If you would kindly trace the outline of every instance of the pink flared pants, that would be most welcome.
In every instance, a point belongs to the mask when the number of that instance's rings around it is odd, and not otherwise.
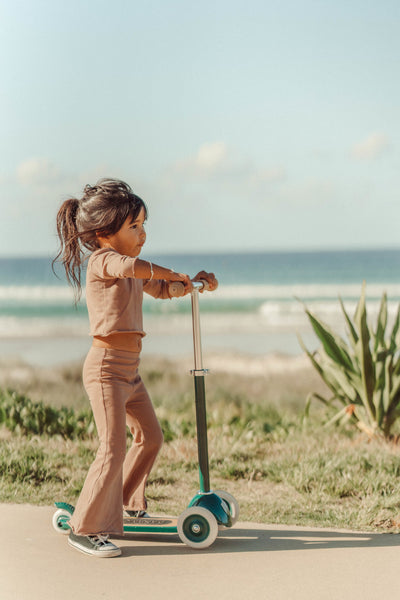
[[[95,459],[90,468],[70,523],[72,529],[76,535],[113,534],[121,535],[123,531],[123,507],[129,510],[142,510],[146,509],[145,488],[148,476],[163,442],[163,435],[148,394],[138,373],[139,353],[112,349],[92,347],[89,352],[83,368],[83,382],[90,400],[97,428],[100,443]],[[126,425],[134,436],[131,448],[126,453]]]

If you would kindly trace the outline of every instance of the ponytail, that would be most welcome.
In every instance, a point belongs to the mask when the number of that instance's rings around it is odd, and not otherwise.
[[[76,289],[75,300],[77,303],[81,294],[81,266],[84,259],[80,241],[80,236],[77,225],[77,214],[79,207],[79,200],[72,198],[64,202],[57,213],[57,232],[60,242],[60,249],[56,257],[53,261],[53,269],[55,262],[60,261],[64,266],[68,282]]]

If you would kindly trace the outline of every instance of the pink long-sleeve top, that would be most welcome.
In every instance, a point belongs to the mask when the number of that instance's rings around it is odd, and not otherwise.
[[[88,262],[86,280],[86,300],[88,309],[90,325],[90,335],[103,337],[114,333],[131,332],[144,336],[142,311],[143,291],[156,298],[170,298],[168,291],[168,282],[161,280],[151,280],[136,279],[134,269],[136,258],[122,255],[112,248],[104,248],[94,251]]]

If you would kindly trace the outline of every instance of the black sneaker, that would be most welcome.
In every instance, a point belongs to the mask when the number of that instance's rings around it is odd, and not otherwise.
[[[74,534],[71,530],[69,536],[68,543],[73,547],[82,552],[88,554],[102,558],[111,557],[115,557],[121,555],[121,549],[109,541],[108,540],[108,536],[98,535],[82,536]]]
[[[144,510],[135,510],[137,511],[129,510],[124,510],[124,512],[125,516],[137,518],[150,518],[150,515]]]

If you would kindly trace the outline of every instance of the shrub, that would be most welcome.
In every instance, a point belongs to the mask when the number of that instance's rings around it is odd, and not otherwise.
[[[64,438],[84,438],[91,437],[95,431],[95,425],[91,411],[82,411],[78,414],[71,408],[64,407],[57,409],[39,402],[33,402],[27,397],[12,390],[0,390],[0,424],[4,424],[9,430],[24,435],[60,435]]]
[[[400,305],[390,334],[386,334],[388,316],[387,311],[387,296],[383,293],[375,330],[368,326],[365,299],[365,281],[353,321],[350,318],[340,298],[339,299],[347,327],[348,341],[339,336],[306,309],[306,313],[317,336],[322,343],[322,348],[313,353],[309,352],[299,336],[300,344],[307,354],[315,368],[333,394],[328,400],[318,394],[311,394],[329,407],[338,401],[344,406],[328,423],[348,421],[353,422],[370,436],[380,436],[389,437],[393,425],[400,413],[400,359],[399,355],[400,333]]]

